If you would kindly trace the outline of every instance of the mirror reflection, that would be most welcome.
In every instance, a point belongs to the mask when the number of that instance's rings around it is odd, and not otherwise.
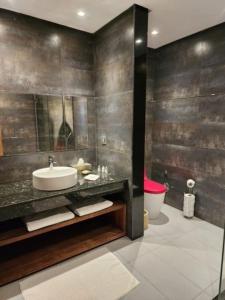
[[[80,149],[84,149],[88,147],[88,121],[87,98],[83,97],[63,96],[32,95],[12,94],[1,93],[0,96],[0,156],[7,155],[12,155],[40,151],[63,151]]]
[[[88,109],[87,108],[87,100],[86,98],[80,97],[73,101],[73,111],[74,117],[73,117],[76,130],[76,142],[75,140],[76,149],[83,149],[88,147],[88,126],[84,126],[88,124],[88,117],[87,113]]]

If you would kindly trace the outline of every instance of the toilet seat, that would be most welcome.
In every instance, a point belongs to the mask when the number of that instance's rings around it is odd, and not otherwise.
[[[161,194],[166,192],[166,186],[164,185],[149,179],[145,178],[144,183],[144,192],[150,194]]]

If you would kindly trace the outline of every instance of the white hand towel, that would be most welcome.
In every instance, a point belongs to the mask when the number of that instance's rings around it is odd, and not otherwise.
[[[87,175],[83,178],[90,181],[97,181],[95,180],[99,179],[99,175],[94,174],[91,174]]]
[[[78,216],[82,216],[99,211],[109,207],[113,205],[113,202],[109,201],[110,200],[105,200],[105,201],[98,203],[82,207],[74,209],[74,211]]]
[[[61,208],[54,209],[50,211],[43,212],[30,216],[24,218],[24,221],[26,225],[28,231],[32,231],[45,227],[62,222],[68,220],[73,219],[75,216],[69,209],[65,207],[61,207]]]

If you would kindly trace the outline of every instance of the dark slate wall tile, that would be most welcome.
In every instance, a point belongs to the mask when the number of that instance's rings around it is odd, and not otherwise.
[[[154,162],[172,166],[174,167],[178,166],[183,169],[191,169],[193,174],[196,179],[206,175],[211,177],[220,181],[225,180],[225,150],[209,149],[204,149],[181,146],[171,145],[162,144],[164,145],[157,144],[153,144],[153,160]]]
[[[150,175],[151,164],[152,144],[152,129],[154,110],[154,100],[155,82],[156,60],[156,51],[153,49],[148,49],[147,58],[147,72],[146,93],[146,105],[145,126],[145,169],[147,170],[149,177]]]
[[[61,27],[61,36],[62,40],[61,47],[61,54],[62,64],[64,67],[67,66],[73,67],[79,69],[89,70],[93,70],[94,58],[93,53],[93,49],[94,37],[88,33],[72,29],[65,27]]]
[[[109,172],[112,176],[120,174],[121,175],[130,178],[132,173],[132,166],[131,168],[132,162],[132,158],[130,153],[129,155],[126,153],[121,153],[117,151],[112,151],[108,148],[106,149],[103,147],[98,147],[97,150],[98,164],[108,166]]]
[[[95,34],[95,69],[96,73],[95,84],[95,94],[97,97],[102,96],[107,96],[113,94],[120,93],[133,90],[133,57],[134,29],[132,9],[130,11],[104,27]]]
[[[191,43],[185,40],[185,39],[171,44],[158,49],[155,54],[156,58],[156,62],[157,66],[155,72],[155,88],[154,93],[156,99],[160,99],[164,98],[169,99],[198,96],[199,92],[199,69],[201,65],[201,59],[196,51],[196,48],[199,42],[199,37],[194,37]]]
[[[198,35],[201,37],[201,44],[202,66],[205,67],[220,65],[224,65],[225,63],[224,50],[225,52],[225,38],[224,34],[225,28],[225,24],[221,24],[219,25],[214,27],[208,30],[202,32]]]
[[[133,107],[132,106],[133,92],[127,92],[125,93],[106,97],[96,98],[97,114],[99,121],[103,120],[103,121],[107,122],[107,119],[110,124],[116,124],[120,126],[132,127],[132,111]]]
[[[171,99],[193,97],[199,95],[199,85],[200,81],[199,77],[199,73],[198,69],[193,69],[191,70],[184,70],[183,72],[179,72],[175,74],[168,75],[164,75],[159,72],[156,71],[155,88],[155,90],[154,95],[155,99],[164,99],[162,98]]]
[[[94,81],[93,76],[93,35],[61,26],[56,24],[1,9],[0,12],[1,28],[0,41],[0,61],[1,65],[0,76],[0,89],[6,91],[46,94],[68,93],[82,95],[94,95],[93,85]]]
[[[155,53],[156,53],[154,49],[148,49],[147,62],[147,75],[146,92],[146,97],[147,101],[153,100],[154,98],[154,92],[155,76],[156,64],[156,60]]]
[[[220,93],[225,93],[224,77],[225,69],[225,63],[221,64],[219,64],[211,66],[202,67],[200,75],[200,94],[202,95],[206,95]]]
[[[131,56],[128,56],[113,63],[104,65],[96,69],[96,75],[95,90],[96,96],[104,96],[113,94],[118,93],[122,93],[128,91],[132,91],[133,85],[133,74],[132,72],[133,60]]]
[[[66,67],[62,69],[63,94],[75,95],[79,95],[92,96],[93,94],[93,87],[94,89],[93,80],[93,71],[87,70],[78,69],[71,67]]]
[[[162,101],[157,101],[157,99],[154,103],[153,110],[154,116],[153,114],[154,120],[154,121],[161,122],[191,122],[196,121],[197,118],[199,118],[199,104],[196,100],[195,98],[189,98],[185,99],[181,99],[174,101],[170,101],[166,100]]]
[[[163,74],[176,74],[185,70],[191,70],[195,67],[199,67],[201,62],[200,63],[198,52],[196,48],[201,40],[201,38],[196,35],[191,37],[191,43],[188,39],[182,39],[178,41],[157,49],[156,53],[157,63],[157,72],[163,72]]]
[[[124,59],[128,57],[132,56],[133,34],[134,35],[132,23],[133,23],[133,17],[131,13],[125,17],[118,20],[113,24],[109,26],[104,27],[102,30],[98,31],[95,35],[95,41],[96,45],[95,50],[95,64],[97,68],[101,68],[102,66],[111,64]]]
[[[201,148],[212,149],[216,149],[225,150],[225,140],[224,136],[225,128],[225,123],[220,124],[184,123],[161,123],[155,122],[150,125],[154,128],[153,129],[152,139],[155,144],[169,144]]]
[[[146,102],[146,108],[145,127],[145,168],[150,169],[151,167],[151,163],[152,145],[152,137],[153,131],[152,133],[153,123],[153,107],[154,103],[148,100]]]
[[[26,152],[34,152],[37,150],[36,139],[36,129],[35,116],[34,99],[33,95],[20,95],[0,93],[0,128],[2,135],[3,151],[4,155],[18,154]]]

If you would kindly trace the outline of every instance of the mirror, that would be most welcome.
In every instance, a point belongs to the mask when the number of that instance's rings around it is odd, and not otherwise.
[[[64,117],[65,115],[64,122],[64,131],[65,147],[66,149],[71,150],[75,148],[76,149],[80,149],[75,146],[75,132],[74,128],[76,128],[76,136],[77,134],[77,129],[74,125],[73,110],[74,109],[73,105],[73,101],[74,101],[73,97],[72,97],[67,96],[63,98],[64,104]],[[84,126],[87,127],[87,124]]]
[[[78,98],[73,100],[73,111],[74,117],[73,117],[76,130],[76,136],[75,145],[77,149],[84,149],[88,147],[88,126],[84,126],[88,124],[88,119],[87,110],[88,112],[87,105],[87,99],[82,97]]]
[[[88,113],[87,98],[83,97],[64,96],[30,95],[0,93],[0,156],[7,155],[5,156],[39,151],[43,152],[48,151],[65,151],[83,149],[88,148]]]

